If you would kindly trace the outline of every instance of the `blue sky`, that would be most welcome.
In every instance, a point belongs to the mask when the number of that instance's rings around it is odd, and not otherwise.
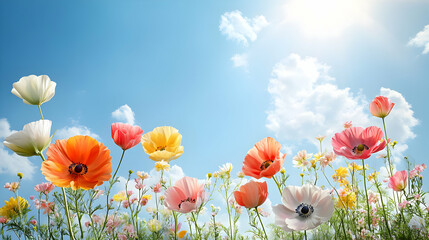
[[[40,119],[37,107],[25,104],[11,93],[12,84],[24,76],[45,74],[57,83],[56,93],[53,99],[42,106],[46,118],[53,121],[53,128],[59,137],[75,132],[93,134],[110,149],[115,167],[122,152],[110,138],[110,124],[122,119],[113,117],[112,112],[127,104],[134,115],[134,120],[146,133],[158,126],[170,125],[178,129],[183,136],[184,155],[172,163],[180,166],[186,175],[202,178],[226,162],[234,163],[234,174],[241,169],[241,164],[248,150],[263,137],[272,136],[279,140],[287,153],[285,167],[292,176],[290,184],[299,184],[298,170],[292,168],[292,158],[301,148],[316,153],[314,137],[319,134],[328,135],[325,146],[329,147],[329,138],[334,133],[342,130],[342,124],[349,120],[360,126],[380,125],[380,121],[370,116],[367,103],[380,94],[388,95],[397,103],[387,123],[394,128],[389,131],[400,144],[397,157],[408,156],[418,164],[427,161],[426,153],[429,114],[425,99],[429,85],[429,54],[424,50],[429,48],[429,5],[428,1],[382,0],[371,1],[307,0],[283,1],[218,1],[214,2],[142,1],[1,1],[0,6],[0,87],[2,131],[21,130],[24,124]],[[125,177],[129,169],[150,171],[154,164],[139,145],[126,152],[119,174]],[[21,159],[19,167],[25,168],[30,173],[24,177],[22,194],[27,197],[34,194],[32,187],[45,180],[39,171],[41,160],[32,156],[29,160]],[[1,184],[16,180],[13,166],[4,162],[13,158],[12,152],[3,146],[0,173]],[[371,167],[380,168],[382,160],[374,158],[369,159]],[[404,170],[404,162],[400,161],[397,169]],[[279,203],[278,197],[273,193],[272,202]],[[1,200],[9,198],[9,194],[2,194]],[[276,191],[271,182],[269,188]]]

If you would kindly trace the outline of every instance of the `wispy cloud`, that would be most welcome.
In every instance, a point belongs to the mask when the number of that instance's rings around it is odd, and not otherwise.
[[[113,112],[112,113],[112,117],[117,120],[120,121],[127,123],[131,125],[134,125],[135,121],[134,115],[135,117],[135,115],[131,108],[126,104],[117,109]]]
[[[23,173],[24,178],[22,179],[32,180],[35,172],[36,167],[28,158],[20,156],[14,153],[9,154],[9,152],[5,146],[2,143],[0,146],[0,174],[6,174],[11,176],[15,176],[19,172]],[[11,130],[9,122],[3,117],[0,121],[0,139],[3,143],[4,138],[16,131]],[[13,181],[12,177],[9,181]]]
[[[251,19],[244,17],[240,11],[236,10],[237,11],[228,12],[224,13],[221,17],[221,21],[219,26],[219,30],[220,30],[222,34],[226,35],[228,39],[234,40],[244,45],[244,46],[248,46],[250,41],[252,42],[256,40],[259,31],[268,25],[268,22],[265,17],[261,15],[255,17]]]
[[[240,67],[247,68],[248,64],[248,58],[247,54],[243,53],[245,54],[236,54],[230,58],[233,63],[234,67]]]
[[[56,132],[55,137],[57,139],[65,139],[78,135],[87,135],[92,137],[98,140],[100,140],[100,136],[90,130],[88,127],[76,124],[74,126],[70,126],[60,129]]]
[[[422,52],[422,54],[426,54],[429,53],[429,25],[426,25],[423,30],[418,33],[417,34],[414,38],[409,41],[408,44],[410,46],[422,47],[424,48]]]

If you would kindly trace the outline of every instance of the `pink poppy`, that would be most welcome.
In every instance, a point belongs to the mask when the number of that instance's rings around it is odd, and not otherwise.
[[[259,182],[251,181],[247,183],[240,187],[239,191],[235,191],[234,194],[235,199],[238,204],[247,208],[254,208],[259,206],[263,204],[267,198],[268,194],[267,187],[267,183],[265,182]]]
[[[336,133],[332,139],[332,144],[335,154],[343,156],[349,159],[366,159],[370,157],[372,153],[380,151],[384,149],[386,144],[386,141],[379,142],[383,137],[382,129],[372,126],[364,129],[361,127],[354,127],[348,128],[344,130],[340,133]]]
[[[395,191],[400,191],[404,190],[407,185],[408,176],[408,172],[405,170],[401,171],[399,171],[395,173],[392,177],[390,177],[388,186]]]
[[[248,151],[243,163],[242,171],[246,176],[250,176],[258,179],[262,177],[270,178],[278,172],[279,172],[284,162],[285,154],[280,154],[281,145],[274,139],[270,137],[267,137],[256,143],[254,147]]]
[[[378,117],[383,118],[387,116],[390,112],[394,106],[395,104],[391,102],[389,98],[382,96],[378,96],[370,103],[369,108],[372,115]]]
[[[133,147],[139,143],[141,142],[141,137],[143,133],[143,130],[138,126],[133,126],[129,124],[121,123],[113,123],[111,126],[111,135],[114,142],[124,150],[126,150]]]
[[[183,213],[187,213],[195,211],[200,207],[204,200],[204,184],[199,184],[197,179],[185,176],[176,182],[174,186],[168,188],[165,192],[165,201],[164,203],[167,208],[171,210],[176,211]]]

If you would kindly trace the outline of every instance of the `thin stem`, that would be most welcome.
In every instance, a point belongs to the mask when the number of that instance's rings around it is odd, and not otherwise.
[[[388,142],[388,138],[387,133],[385,121],[383,116],[382,120],[384,129],[385,140],[386,142],[386,148],[388,161],[389,169],[388,174],[389,172],[389,177],[392,177],[393,173],[393,170],[390,159],[390,154]]]
[[[257,207],[255,207],[255,211],[258,217],[262,227],[264,234],[266,239],[268,240],[268,236],[267,235],[262,221],[260,217],[260,215],[258,211]]]
[[[67,200],[66,193],[64,188],[60,188],[62,189],[63,197],[65,208],[65,212],[67,219],[68,226],[70,234],[70,238],[73,240],[75,240],[74,234],[72,228],[71,220],[69,214],[68,202]]]
[[[43,113],[42,115],[41,105],[38,105],[38,107],[41,117],[42,120],[44,120]]]
[[[77,195],[74,196],[75,200],[76,212],[77,214],[79,226],[81,234],[81,238],[85,237],[84,236],[83,230],[81,222],[81,217],[79,209],[78,200],[79,199],[75,196]],[[77,192],[78,191],[75,191],[75,195]]]
[[[366,182],[365,170],[365,166],[364,159],[362,159],[362,163],[363,167],[362,172],[363,170],[364,184],[365,192],[367,207],[367,219],[368,217],[367,221],[369,230],[372,231],[371,229],[370,216],[370,210],[368,196]]]
[[[106,215],[105,218],[104,223],[102,228],[101,229],[99,238],[100,237],[101,239],[101,235],[106,226],[107,222],[108,214],[110,209],[109,204],[109,195],[114,183],[115,183],[115,178],[122,161],[124,156],[125,150],[123,150],[120,160],[120,161],[113,176],[109,182],[110,184],[109,188],[106,195],[107,201],[106,205],[107,207]]]
[[[281,187],[277,180],[275,176],[272,177],[276,184],[280,193],[281,196],[282,194],[282,192]]]
[[[307,234],[306,229],[304,232],[305,240],[307,240]]]
[[[195,225],[196,231],[198,233],[199,239],[202,239],[201,233],[199,227],[198,229],[197,221],[193,212],[191,212],[191,215]]]
[[[172,213],[174,218],[174,225],[175,223],[174,228],[174,239],[176,240],[177,238],[177,214],[173,209]]]
[[[389,219],[387,217],[385,208],[383,200],[382,193],[379,187],[379,185],[376,179],[375,180],[375,184],[380,195],[380,199],[382,204],[384,219],[385,219],[385,224],[389,234],[391,240],[392,238],[393,240],[390,229],[388,222]]]

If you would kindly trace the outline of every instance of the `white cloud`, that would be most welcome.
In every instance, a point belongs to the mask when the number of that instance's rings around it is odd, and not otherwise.
[[[117,120],[120,121],[122,121],[131,125],[134,125],[135,121],[134,117],[135,115],[131,108],[126,104],[117,109],[113,112],[112,113],[112,117]]]
[[[380,95],[388,97],[395,105],[388,117],[385,118],[388,131],[388,137],[398,142],[393,152],[394,153],[395,161],[398,162],[402,158],[403,154],[408,148],[407,141],[416,137],[415,133],[411,129],[420,122],[414,117],[414,113],[411,109],[411,106],[399,92],[386,88],[380,88]]]
[[[0,149],[0,174],[7,174],[11,176],[15,176],[19,172],[23,173],[24,179],[32,180],[35,172],[35,166],[28,158],[20,156],[14,153],[10,154],[7,149],[2,143]],[[10,125],[6,119],[2,118],[0,121],[0,140],[3,141],[5,137],[6,137],[16,131],[10,130]],[[18,178],[12,178],[7,181],[14,181]],[[40,158],[40,163],[42,161]]]
[[[99,140],[100,140],[100,136],[92,132],[91,131],[88,127],[79,125],[74,125],[76,126],[66,127],[60,129],[56,132],[55,137],[57,139],[65,139],[78,135],[87,135]]]
[[[251,19],[242,16],[242,13],[237,10],[236,11],[228,12],[224,13],[221,17],[221,21],[219,26],[219,30],[230,39],[235,40],[245,46],[248,46],[249,41],[253,42],[257,39],[257,35],[260,30],[268,25],[268,22],[264,16],[257,16]]]
[[[321,63],[316,59],[308,57],[304,58],[296,54],[291,54],[288,58],[274,66],[268,88],[272,101],[268,114],[266,127],[273,132],[279,140],[293,141],[298,144],[306,140],[317,145],[315,138],[318,134],[327,136],[324,145],[326,149],[331,149],[330,140],[335,133],[343,130],[343,122],[352,121],[354,126],[360,126],[365,127],[374,125],[382,127],[381,120],[372,116],[368,110],[369,100],[363,94],[354,95],[348,88],[342,89],[335,85],[335,79],[328,75],[329,66]],[[419,122],[414,116],[411,106],[399,92],[385,88],[380,88],[380,95],[387,97],[396,104],[386,120],[389,138],[398,142],[394,152],[395,161],[399,162],[403,154],[408,147],[406,142],[416,136],[412,129]]]
[[[424,47],[422,54],[426,54],[429,53],[429,25],[426,25],[423,30],[418,33],[417,34],[414,38],[409,41],[408,44],[409,46]]]
[[[274,132],[279,139],[288,140],[308,140],[313,143],[317,143],[314,138],[318,135],[327,135],[328,140],[334,133],[342,130],[344,122],[352,120],[354,125],[364,126],[369,124],[369,119],[368,115],[364,113],[367,105],[364,99],[359,95],[353,95],[348,88],[344,89],[340,89],[332,83],[336,80],[328,75],[329,66],[321,63],[316,59],[308,57],[303,58],[296,54],[291,54],[288,58],[274,66],[268,88],[272,98],[272,103],[268,114],[266,127],[270,130]]]
[[[248,58],[247,54],[236,54],[230,58],[233,63],[234,67],[242,67],[247,68],[248,64]]]
[[[284,5],[286,22],[296,24],[304,33],[313,37],[327,37],[338,36],[346,29],[359,24],[366,24],[371,22],[371,19],[369,15],[371,2],[367,0],[362,0],[358,1],[354,0],[326,0],[322,1],[318,0],[291,0]]]

